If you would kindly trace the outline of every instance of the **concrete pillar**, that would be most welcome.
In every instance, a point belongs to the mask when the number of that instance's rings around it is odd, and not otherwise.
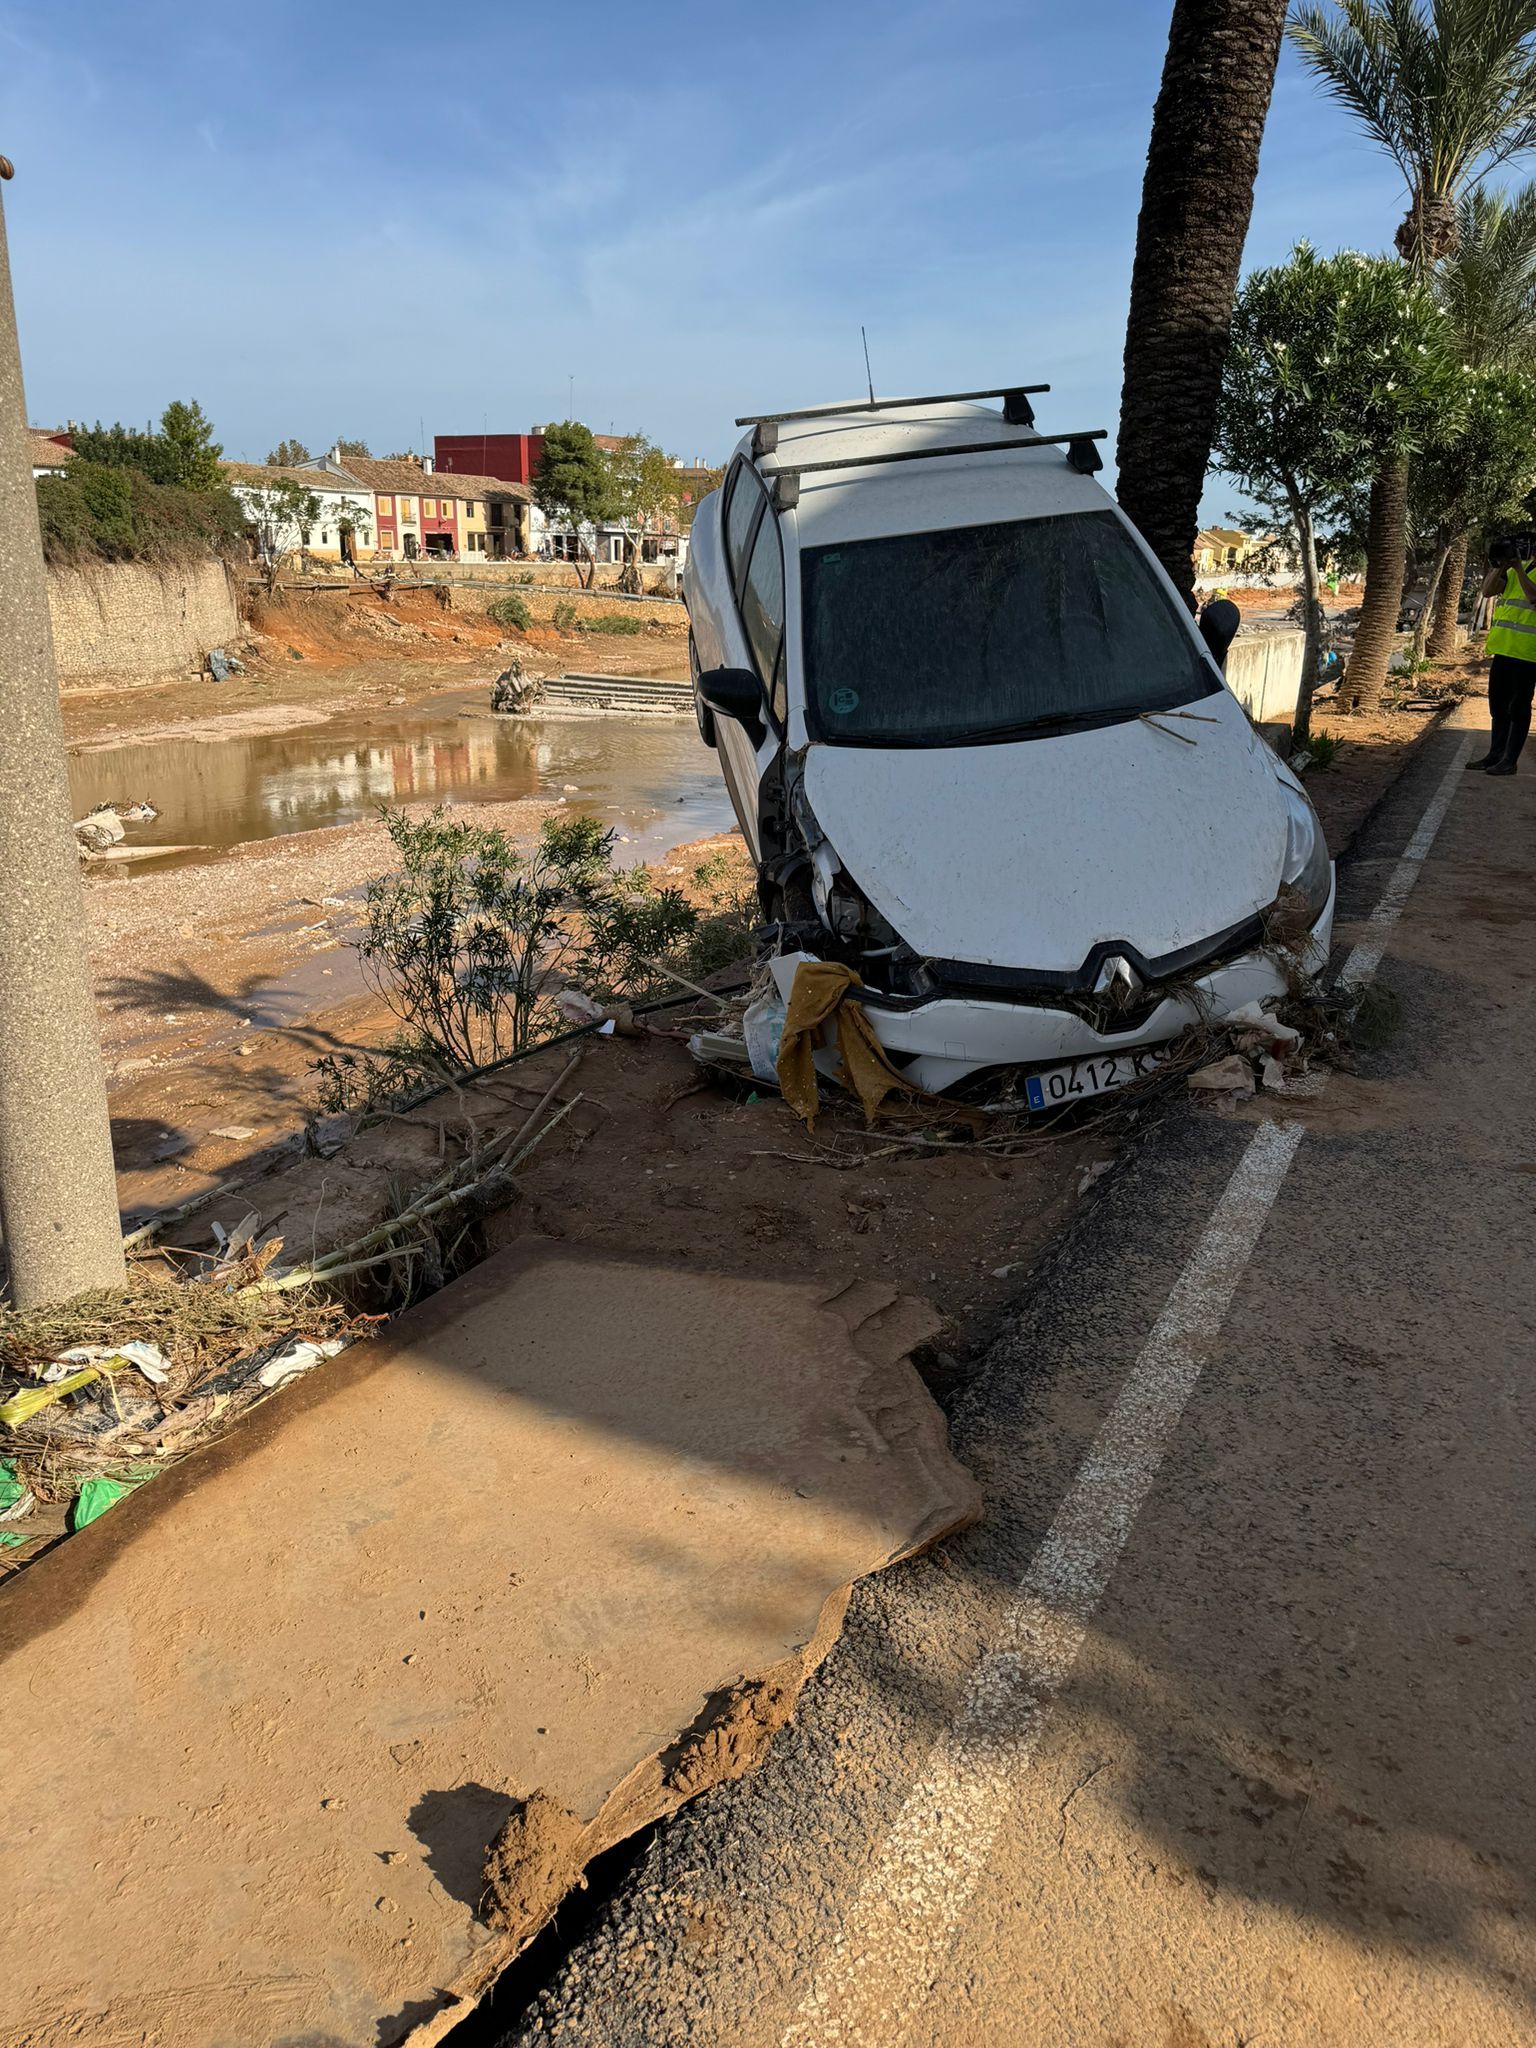
[[[85,1289],[122,1286],[126,1279],[102,1060],[87,953],[83,894],[71,817],[64,742],[3,216],[0,208],[0,1213],[13,1302],[22,1307],[63,1300]],[[11,177],[11,165],[0,158],[0,179]]]

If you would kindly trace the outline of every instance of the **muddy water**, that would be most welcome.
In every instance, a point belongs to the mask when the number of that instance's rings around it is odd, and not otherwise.
[[[127,827],[127,846],[192,848],[146,863],[125,863],[117,872],[126,883],[140,868],[211,859],[237,843],[353,822],[373,814],[381,803],[558,798],[613,825],[622,838],[616,852],[625,861],[649,858],[675,844],[728,828],[733,821],[714,754],[701,743],[692,717],[627,718],[596,716],[508,720],[486,716],[484,689],[448,693],[402,709],[351,713],[331,722],[262,737],[201,741],[170,739],[76,753],[69,764],[75,816],[102,802],[148,800],[159,808],[157,820]]]

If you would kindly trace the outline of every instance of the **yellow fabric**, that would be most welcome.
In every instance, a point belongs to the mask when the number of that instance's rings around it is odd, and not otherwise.
[[[843,1084],[858,1096],[867,1118],[872,1120],[891,1091],[917,1093],[890,1063],[854,993],[864,985],[855,970],[836,962],[802,962],[797,969],[786,1011],[777,1064],[779,1083],[785,1098],[812,1131],[819,1103],[814,1054],[824,1025],[835,1017],[837,1047],[841,1062]]]
[[[1511,568],[1507,573],[1504,593],[1495,602],[1485,650],[1489,656],[1502,655],[1536,663],[1536,607],[1527,600],[1515,570]],[[1528,566],[1527,574],[1534,583],[1536,579]]]

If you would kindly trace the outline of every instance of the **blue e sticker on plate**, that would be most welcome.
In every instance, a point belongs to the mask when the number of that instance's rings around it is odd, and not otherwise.
[[[837,715],[847,715],[856,710],[860,701],[859,693],[848,687],[839,687],[832,691],[828,700],[831,711]]]

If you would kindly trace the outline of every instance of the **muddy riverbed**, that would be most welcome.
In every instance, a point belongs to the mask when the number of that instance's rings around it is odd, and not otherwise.
[[[70,757],[71,790],[76,817],[104,802],[148,800],[159,810],[157,819],[129,827],[125,850],[147,854],[157,847],[175,849],[152,859],[109,864],[114,880],[133,882],[144,869],[215,861],[237,845],[346,825],[376,816],[381,805],[456,802],[483,804],[561,800],[615,827],[621,860],[649,859],[672,843],[729,827],[729,807],[713,754],[701,744],[692,718],[576,716],[506,719],[487,714],[483,685],[448,690],[406,706],[357,710],[285,731],[188,737],[172,734],[77,748]]]
[[[380,807],[442,804],[529,842],[554,807],[595,815],[614,828],[621,863],[662,861],[681,844],[711,841],[734,824],[714,756],[700,741],[692,717],[563,716],[520,721],[490,716],[480,682],[434,689],[401,702],[362,702],[307,720],[304,706],[235,708],[187,730],[96,733],[77,741],[69,759],[75,816],[102,802],[149,800],[159,816],[129,827],[124,849],[145,858],[87,865],[86,898],[123,1199],[131,1215],[172,1204],[237,1171],[301,1124],[316,1102],[310,1064],[325,1052],[377,1043],[396,1026],[364,981],[353,941],[364,884],[394,863]]]

